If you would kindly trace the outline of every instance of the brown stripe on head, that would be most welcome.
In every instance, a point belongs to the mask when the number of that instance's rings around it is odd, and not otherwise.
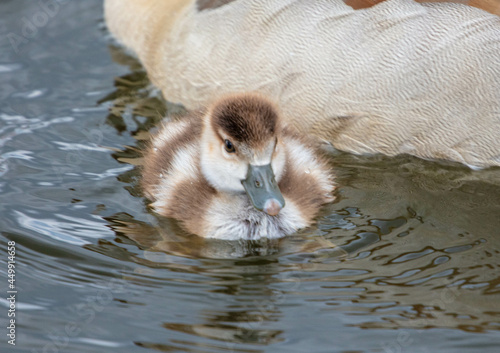
[[[278,112],[272,103],[262,96],[255,94],[242,94],[224,98],[215,103],[210,112],[212,128],[216,132],[222,132],[233,140],[245,144],[251,148],[260,148],[265,146],[269,140],[275,139],[276,135],[280,130]]]

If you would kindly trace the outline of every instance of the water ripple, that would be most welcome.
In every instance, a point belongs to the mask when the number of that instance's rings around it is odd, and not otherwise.
[[[56,214],[51,218],[36,218],[19,211],[13,211],[18,223],[25,228],[35,232],[39,234],[47,236],[53,239],[80,246],[91,243],[88,239],[98,239],[102,237],[106,237],[109,233],[103,221],[95,221],[73,217],[63,214]],[[94,218],[100,219],[98,216]]]

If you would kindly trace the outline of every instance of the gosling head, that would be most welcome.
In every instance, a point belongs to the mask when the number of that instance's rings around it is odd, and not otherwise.
[[[278,182],[283,174],[285,163],[285,150],[281,141],[281,126],[278,112],[272,103],[260,95],[248,94],[228,96],[216,102],[209,108],[204,120],[204,126],[202,138],[202,155],[201,162],[203,174],[212,185],[219,191],[230,193],[246,193],[255,208],[273,216],[277,215],[286,204],[278,186]]]

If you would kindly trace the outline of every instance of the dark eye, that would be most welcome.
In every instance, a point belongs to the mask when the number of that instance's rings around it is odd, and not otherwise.
[[[232,142],[226,139],[225,142],[225,148],[228,153],[233,153],[235,152],[235,148],[233,144],[231,143]]]

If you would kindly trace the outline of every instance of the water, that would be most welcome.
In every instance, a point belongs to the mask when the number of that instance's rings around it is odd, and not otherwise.
[[[252,243],[206,241],[184,234],[174,222],[155,217],[137,187],[140,151],[148,134],[163,115],[179,113],[183,108],[163,101],[149,83],[139,64],[111,42],[103,24],[101,1],[62,2],[44,22],[40,2],[13,0],[0,3],[0,204],[0,239],[1,327],[7,326],[7,241],[16,241],[16,347],[7,344],[6,328],[0,339],[0,350],[11,352],[481,352],[497,352],[500,344],[500,170],[494,169],[474,172],[455,164],[428,162],[408,157],[358,157],[332,151],[332,167],[337,171],[338,200],[324,209],[316,226],[280,241]],[[23,26],[37,19],[36,31],[23,33]]]

